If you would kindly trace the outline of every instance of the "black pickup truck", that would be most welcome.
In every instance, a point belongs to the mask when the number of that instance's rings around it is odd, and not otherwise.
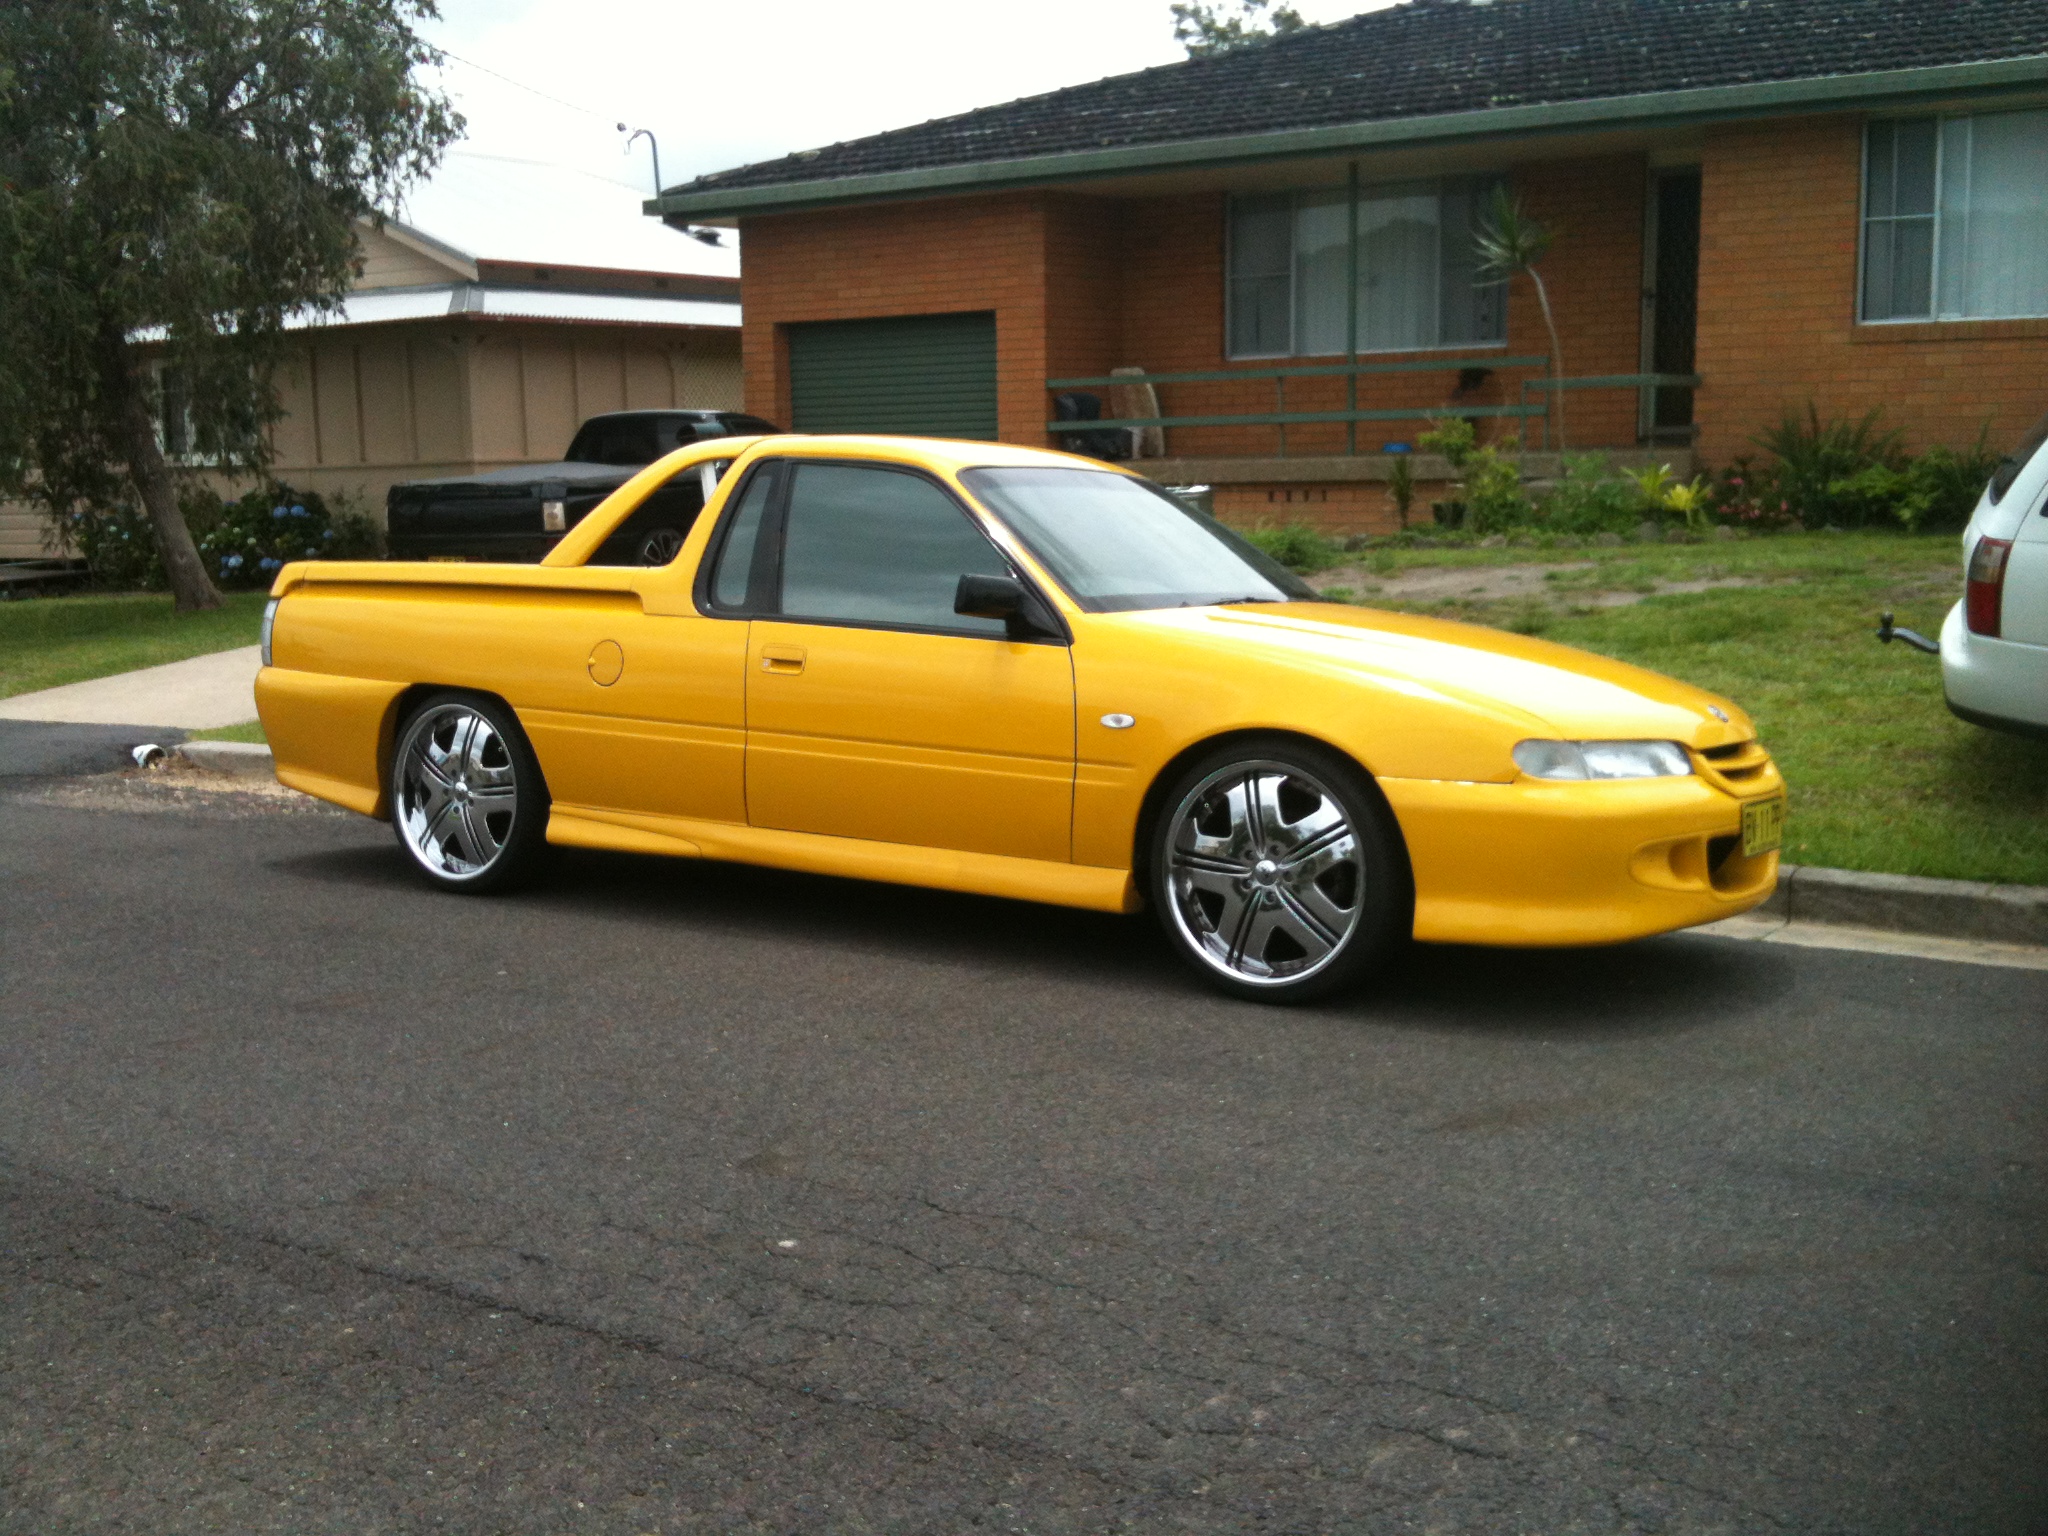
[[[765,420],[739,413],[707,410],[652,410],[610,413],[589,418],[576,432],[562,463],[517,466],[478,475],[396,484],[387,493],[388,544],[392,559],[533,563],[542,559],[564,533],[641,468],[677,448],[709,439],[778,433],[780,429]],[[674,480],[655,493],[600,549],[591,564],[662,565],[673,559],[724,467],[715,463]]]

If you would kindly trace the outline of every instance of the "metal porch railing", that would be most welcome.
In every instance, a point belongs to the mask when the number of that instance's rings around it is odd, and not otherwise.
[[[1275,389],[1275,409],[1265,412],[1237,411],[1131,417],[1109,416],[1087,421],[1048,421],[1045,430],[1056,435],[1120,429],[1267,426],[1276,428],[1279,457],[1288,453],[1287,428],[1300,425],[1346,425],[1346,454],[1357,454],[1357,426],[1359,422],[1499,417],[1542,421],[1542,445],[1549,447],[1549,395],[1558,390],[1681,387],[1697,387],[1701,381],[1697,375],[1633,374],[1554,380],[1544,377],[1522,379],[1519,403],[1510,405],[1446,404],[1360,409],[1356,403],[1359,377],[1411,373],[1548,368],[1548,357],[1491,355],[1383,363],[1349,363],[1250,369],[1150,372],[1046,380],[1048,392],[1139,385],[1204,384],[1271,381]],[[1346,408],[1339,410],[1288,410],[1286,394],[1288,381],[1309,378],[1345,378]],[[1545,398],[1531,404],[1532,392]]]

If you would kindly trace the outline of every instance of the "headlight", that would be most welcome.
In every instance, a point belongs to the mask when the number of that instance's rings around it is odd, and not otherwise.
[[[273,598],[268,602],[263,615],[260,633],[260,658],[262,666],[269,667],[273,665],[272,637],[275,619],[280,600]]]
[[[1694,771],[1684,747],[1673,741],[1590,741],[1582,742],[1529,740],[1519,743],[1512,752],[1514,762],[1530,777],[1549,780],[1620,779],[1686,776]]]

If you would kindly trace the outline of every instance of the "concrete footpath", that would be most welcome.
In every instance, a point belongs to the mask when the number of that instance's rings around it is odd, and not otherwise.
[[[253,645],[111,676],[0,699],[0,720],[89,725],[174,728],[185,731],[215,729],[256,719],[253,685],[261,664],[259,647]]]

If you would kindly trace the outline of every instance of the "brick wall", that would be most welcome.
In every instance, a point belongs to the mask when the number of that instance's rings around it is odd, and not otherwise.
[[[998,331],[999,431],[1009,442],[1044,443],[1050,402],[1042,387],[1047,377],[1094,376],[1123,365],[1173,372],[1224,369],[1225,200],[1219,193],[1122,201],[1066,193],[961,198],[751,219],[745,225],[743,293],[748,409],[784,421],[790,413],[785,326],[806,321],[994,310]],[[1545,267],[1565,340],[1566,366],[1579,374],[1637,370],[1644,164],[1631,158],[1536,166],[1515,173],[1529,212],[1558,229],[1558,242]],[[1523,372],[1498,377],[1460,398],[1453,373],[1393,375],[1361,381],[1358,402],[1363,408],[1516,403]],[[1162,406],[1168,415],[1274,410],[1274,384],[1250,381],[1162,386]],[[1618,446],[1635,441],[1634,395],[1576,395],[1569,405],[1579,443]],[[1272,427],[1172,430],[1167,450],[1174,454],[1267,454],[1277,447]],[[1550,350],[1532,289],[1518,280],[1510,297],[1508,354],[1533,356]],[[1291,381],[1285,402],[1290,410],[1341,409],[1347,400],[1342,380]],[[1342,453],[1347,443],[1342,426],[1301,426],[1288,431],[1289,454]],[[1423,422],[1362,424],[1358,446],[1367,452],[1390,440],[1413,441]]]
[[[998,321],[1000,434],[1009,441],[1043,444],[1047,377],[1096,375],[1122,365],[1183,372],[1231,367],[1224,355],[1225,198],[1214,193],[1121,201],[1070,194],[1013,194],[754,219],[746,221],[745,342],[749,409],[787,420],[790,405],[780,327],[798,321],[993,309]],[[2048,403],[2048,321],[1864,327],[1854,324],[1861,119],[1844,117],[1716,126],[1704,133],[1699,342],[1701,456],[1711,465],[1751,450],[1750,438],[1811,398],[1825,416],[1854,417],[1879,404],[1914,445],[1969,442],[1988,421],[1995,442],[2010,442]],[[1556,309],[1566,372],[1578,377],[1639,371],[1646,161],[1639,154],[1514,166],[1510,178],[1528,213],[1557,233],[1543,268]],[[1634,390],[1572,392],[1564,409],[1573,448],[1618,448],[1635,443],[1637,400]],[[1276,409],[1272,382],[1162,385],[1163,411],[1182,415]],[[1416,373],[1362,379],[1357,402],[1366,409],[1445,405],[1453,400],[1453,375]],[[1272,427],[1172,429],[1167,453],[1178,456],[1272,455],[1279,443]],[[1511,288],[1507,355],[1542,355],[1550,345],[1529,283]],[[1346,402],[1341,379],[1291,382],[1289,409],[1338,409]],[[1342,426],[1301,426],[1288,431],[1290,457],[1344,452]],[[1416,437],[1423,422],[1361,423],[1359,450]],[[1515,403],[1524,372],[1502,372],[1465,398],[1473,403]],[[1327,503],[1347,517],[1367,513],[1350,490]]]
[[[1510,178],[1528,213],[1556,230],[1556,244],[1543,266],[1561,331],[1566,371],[1579,374],[1634,373],[1639,365],[1643,205],[1647,168],[1640,156],[1522,166]],[[1136,201],[1125,215],[1123,345],[1126,362],[1164,372],[1232,367],[1224,354],[1225,200],[1220,194]],[[1503,372],[1462,397],[1452,373],[1412,373],[1361,378],[1359,408],[1519,403],[1519,381],[1535,370]],[[1575,394],[1567,406],[1576,444],[1622,447],[1636,440],[1636,396],[1627,391]],[[1249,380],[1242,384],[1178,384],[1161,389],[1167,414],[1278,410],[1274,383]],[[1194,455],[1267,454],[1277,450],[1277,432],[1267,427],[1178,429],[1170,433],[1169,453]],[[1519,278],[1510,290],[1507,355],[1545,355],[1551,349],[1532,287]],[[1289,410],[1334,410],[1346,407],[1345,383],[1340,379],[1289,381],[1285,402]],[[1288,429],[1289,454],[1343,453],[1348,439],[1342,425],[1304,425]],[[1427,425],[1419,420],[1360,423],[1358,448],[1371,452],[1387,441],[1411,441]],[[1496,437],[1518,429],[1505,418],[1482,429]],[[1376,356],[1371,361],[1427,360],[1428,353]],[[1291,360],[1241,364],[1248,370]]]
[[[1046,415],[1047,331],[1045,308],[1048,226],[1055,227],[1063,264],[1086,256],[1097,236],[1084,219],[1048,218],[1047,197],[1027,195],[952,199],[750,219],[744,224],[742,294],[744,329],[743,351],[748,410],[786,424],[791,415],[785,326],[800,322],[993,310],[997,326],[999,434],[1008,442],[1041,443]],[[1098,303],[1091,288],[1069,302]]]
[[[1856,418],[1881,405],[1886,423],[1904,428],[1909,447],[1970,443],[1987,422],[1995,445],[2009,446],[2048,405],[2048,321],[1962,322],[1950,324],[1859,326],[1856,321],[1862,118],[1839,117],[1730,125],[1708,131],[1704,145],[1699,343],[1701,454],[1711,464],[1756,451],[1751,438],[1812,400],[1823,418]]]

